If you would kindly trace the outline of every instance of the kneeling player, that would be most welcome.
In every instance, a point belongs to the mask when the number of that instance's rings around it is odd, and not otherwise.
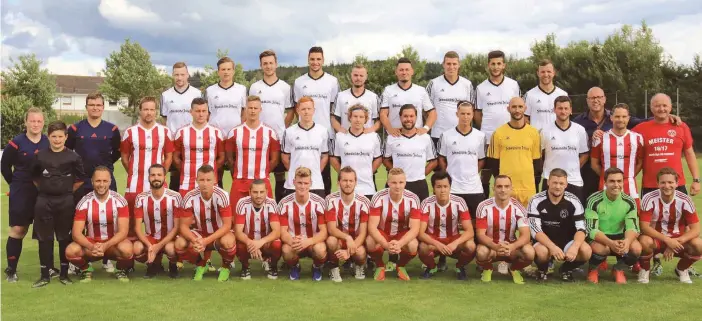
[[[135,232],[138,239],[133,244],[133,251],[135,260],[147,264],[146,278],[151,278],[155,276],[160,268],[162,256],[164,252],[169,259],[169,277],[174,278],[178,277],[177,260],[174,243],[178,230],[178,220],[174,218],[179,215],[182,199],[178,192],[165,188],[166,171],[164,165],[154,164],[148,170],[150,190],[136,195],[134,215],[135,221]],[[142,221],[145,227],[145,233],[141,227]]]
[[[406,264],[417,255],[418,245],[417,237],[419,232],[421,220],[420,201],[417,195],[405,189],[406,179],[405,172],[401,168],[397,167],[388,171],[387,178],[387,183],[389,187],[376,193],[371,202],[371,206],[366,243],[369,253],[376,266],[373,279],[380,281],[385,279],[385,264],[383,260],[383,255],[386,250],[391,254],[400,254],[396,269],[398,278],[405,281],[411,280],[405,268]]]
[[[639,232],[639,227],[636,202],[633,198],[622,192],[624,180],[623,170],[612,166],[603,173],[606,190],[597,192],[588,198],[585,214],[588,232],[588,239],[593,252],[589,262],[588,280],[596,285],[599,281],[598,266],[605,261],[608,255],[614,255],[618,258],[612,272],[617,284],[626,284],[626,278],[623,270],[636,263],[641,252],[641,246],[637,239]]]
[[[483,270],[481,276],[482,282],[490,282],[492,279],[493,261],[503,261],[511,263],[510,271],[515,284],[524,284],[524,280],[521,274],[520,270],[531,264],[534,258],[534,249],[530,243],[530,234],[525,210],[521,203],[511,196],[512,192],[512,182],[508,175],[497,175],[494,182],[494,197],[487,199],[479,204],[476,215],[476,237],[479,243],[477,247],[476,262]],[[517,238],[517,231],[520,233]]]
[[[353,168],[347,166],[340,169],[338,179],[339,191],[331,194],[326,198],[327,208],[326,219],[329,235],[326,241],[329,261],[332,266],[330,273],[331,280],[335,282],[342,282],[338,260],[352,258],[355,265],[355,279],[365,279],[364,268],[367,256],[364,244],[367,234],[368,217],[370,208],[370,202],[365,196],[355,193],[357,175]]]
[[[124,283],[129,281],[126,270],[131,264],[133,257],[132,250],[132,244],[127,238],[129,227],[129,213],[126,199],[117,193],[109,189],[111,182],[111,174],[108,168],[103,166],[98,166],[93,173],[92,182],[94,190],[83,197],[77,205],[72,231],[73,242],[66,249],[66,256],[70,262],[79,268],[81,272],[81,282],[88,282],[92,280],[92,272],[87,262],[100,260],[104,257],[117,262],[116,278]],[[82,233],[87,230],[87,236]]]
[[[195,273],[192,280],[201,281],[206,271],[206,261],[200,254],[207,250],[217,249],[222,258],[222,267],[219,271],[218,281],[223,282],[229,279],[230,272],[229,267],[236,253],[235,238],[231,231],[231,210],[229,204],[228,194],[216,185],[216,173],[211,165],[203,165],[198,169],[196,179],[197,187],[185,195],[182,202],[182,208],[179,225],[180,233],[175,242],[175,248],[178,256],[196,265]],[[191,226],[194,222],[195,228],[191,231]]]
[[[280,226],[277,205],[274,199],[267,197],[267,181],[260,179],[255,179],[249,186],[249,196],[240,199],[236,205],[235,216],[235,234],[237,241],[237,255],[242,264],[241,278],[245,280],[252,278],[248,263],[251,258],[258,260],[270,259],[268,274],[268,279],[278,279],[277,263],[281,256]]]
[[[290,268],[290,280],[299,280],[300,272],[299,257],[311,257],[313,261],[312,271],[314,281],[322,281],[322,267],[327,257],[327,248],[325,242],[327,235],[327,228],[325,222],[325,200],[319,196],[309,192],[312,181],[312,173],[308,168],[299,167],[295,170],[293,183],[295,187],[295,192],[283,198],[279,205],[281,228],[282,256]]]
[[[474,233],[468,208],[464,200],[460,197],[450,194],[452,180],[447,172],[440,171],[434,173],[431,179],[434,195],[424,200],[421,205],[422,211],[422,217],[419,235],[419,258],[427,267],[421,277],[429,278],[438,271],[434,258],[437,253],[457,258],[456,268],[457,278],[464,281],[466,277],[465,266],[472,260],[475,254],[476,246],[473,239]],[[463,233],[459,233],[459,223],[462,227]]]
[[[642,247],[640,262],[642,268],[638,276],[638,283],[649,283],[650,267],[650,259],[654,254],[663,253],[665,260],[671,260],[674,255],[680,258],[675,271],[682,283],[692,283],[688,270],[695,262],[699,260],[702,253],[702,241],[699,237],[700,233],[699,219],[693,202],[689,196],[677,190],[679,176],[672,168],[663,168],[657,175],[659,189],[649,193],[643,198],[640,220],[641,235],[639,237],[639,241]]]
[[[566,191],[568,184],[566,171],[556,167],[549,174],[547,182],[548,187],[546,191],[539,192],[529,200],[528,212],[531,234],[534,239],[535,262],[538,268],[537,280],[544,282],[547,278],[547,271],[552,258],[564,262],[559,269],[563,281],[573,281],[572,271],[589,260],[592,253],[590,246],[585,242],[586,230],[583,206],[576,195]]]

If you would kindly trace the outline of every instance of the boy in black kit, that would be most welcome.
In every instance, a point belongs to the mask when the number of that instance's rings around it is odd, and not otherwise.
[[[69,284],[73,282],[68,278],[68,261],[65,255],[66,248],[71,241],[71,234],[75,204],[74,206],[73,193],[82,185],[85,175],[81,158],[76,153],[65,147],[67,127],[62,121],[54,121],[48,125],[48,132],[50,147],[37,153],[32,169],[32,178],[39,192],[35,206],[34,237],[39,241],[39,254],[41,270],[41,277],[32,287],[43,287],[50,282],[50,270],[53,266],[53,258],[54,234],[58,241],[61,266],[59,279],[62,284]]]

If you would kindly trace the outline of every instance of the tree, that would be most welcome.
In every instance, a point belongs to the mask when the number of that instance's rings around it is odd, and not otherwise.
[[[154,96],[158,97],[163,90],[172,84],[172,80],[164,71],[157,68],[152,64],[149,53],[138,43],[126,39],[121,46],[119,51],[112,52],[106,60],[106,67],[104,71],[105,79],[99,88],[101,92],[112,99],[116,99],[127,98],[127,106],[120,106],[120,110],[126,115],[132,118],[133,123],[135,123],[138,115],[138,103],[141,98],[147,96]]]
[[[219,82],[219,77],[217,72],[217,68],[210,65],[205,65],[204,70],[201,76],[200,80],[201,85],[200,89],[203,91],[208,87],[215,84]],[[251,84],[246,80],[242,64],[236,64],[234,72],[234,82],[241,84],[247,87]],[[228,56],[229,51],[228,50],[217,49],[217,60]]]
[[[31,106],[40,108],[44,111],[46,123],[54,119],[56,114],[52,107],[56,97],[56,84],[54,76],[46,69],[41,67],[42,62],[33,55],[20,55],[16,60],[11,58],[10,60],[13,64],[7,71],[3,71],[0,75],[2,79],[2,88],[0,92],[2,99],[1,117],[2,121],[2,143],[7,141],[24,130],[24,115]]]

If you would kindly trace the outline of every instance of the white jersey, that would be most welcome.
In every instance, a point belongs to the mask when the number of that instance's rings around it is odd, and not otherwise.
[[[202,97],[202,94],[200,90],[189,85],[183,92],[178,92],[173,86],[161,94],[161,116],[167,117],[166,125],[172,133],[176,133],[179,129],[192,123],[191,106],[193,99]]]
[[[457,128],[452,128],[442,134],[439,141],[438,155],[445,158],[447,163],[447,172],[452,177],[451,193],[456,194],[478,194],[484,192],[482,186],[480,174],[478,168],[478,161],[482,160],[486,157],[485,150],[486,143],[485,134],[474,128],[465,135],[459,132]]]
[[[568,96],[567,92],[559,88],[554,86],[553,90],[549,93],[545,92],[538,85],[527,92],[524,96],[526,106],[525,115],[530,116],[530,124],[538,130],[540,130],[548,124],[552,123],[556,120],[556,116],[554,112],[554,102],[557,97],[562,96]]]
[[[206,89],[205,96],[208,102],[210,114],[209,121],[211,125],[217,127],[225,135],[231,131],[231,129],[242,123],[241,115],[242,111],[246,106],[247,92],[246,87],[240,84],[234,83],[230,86],[224,89],[219,83],[210,86]]]
[[[274,130],[279,137],[282,137],[285,127],[284,118],[285,110],[292,107],[290,98],[291,86],[279,78],[277,81],[269,85],[264,80],[260,80],[252,84],[249,89],[249,95],[257,95],[261,100],[262,110],[260,116],[260,120]]]
[[[397,167],[403,169],[406,175],[407,182],[412,182],[426,179],[425,171],[427,162],[436,158],[435,154],[433,141],[429,135],[418,135],[408,136],[402,135],[398,137],[393,136],[389,136],[386,143],[384,157],[387,158],[392,158],[393,163],[393,167]]]
[[[356,136],[350,133],[337,133],[334,142],[333,156],[339,158],[341,163],[341,167],[350,166],[356,171],[357,179],[356,192],[363,195],[373,195],[376,191],[375,183],[373,177],[373,171],[372,164],[375,159],[382,157],[381,144],[380,138],[377,133],[369,133]]]
[[[334,114],[340,122],[342,128],[348,129],[350,127],[350,123],[348,119],[348,109],[356,104],[361,104],[369,110],[369,118],[364,128],[372,127],[375,119],[378,119],[378,112],[380,103],[379,98],[374,92],[364,89],[363,93],[359,96],[354,95],[351,88],[340,92],[339,92],[335,100],[335,106]]]
[[[415,127],[419,128],[423,127],[423,123],[422,112],[428,112],[434,109],[434,107],[428,94],[424,87],[412,83],[408,89],[401,88],[398,83],[390,85],[386,86],[382,94],[380,109],[388,109],[389,113],[388,117],[393,128],[401,128],[402,126],[399,112],[402,106],[406,104],[413,104],[417,109],[417,118]]]
[[[426,88],[432,103],[436,110],[437,114],[437,118],[430,135],[435,138],[439,138],[441,134],[448,130],[457,126],[458,120],[456,114],[458,101],[466,101],[473,102],[473,86],[470,80],[460,76],[454,83],[450,83],[446,78],[444,74],[431,80],[428,84]]]
[[[584,127],[571,121],[569,127],[564,130],[557,126],[555,122],[546,125],[541,132],[541,147],[544,151],[544,163],[542,177],[547,179],[551,170],[555,168],[560,168],[566,171],[568,176],[567,179],[568,183],[577,186],[583,186],[583,180],[580,173],[580,162],[579,160],[580,154],[589,152],[588,141],[588,137]]]
[[[506,123],[510,120],[510,115],[507,109],[510,100],[515,97],[520,97],[520,91],[518,83],[514,80],[505,76],[500,84],[494,84],[488,78],[476,87],[476,109],[482,111],[482,123],[481,130],[486,136],[486,140],[489,142],[495,130]]]
[[[314,123],[310,129],[303,129],[298,123],[286,129],[282,141],[282,153],[290,155],[290,164],[287,177],[284,186],[287,189],[295,189],[293,181],[297,167],[305,167],[310,169],[312,173],[312,184],[310,189],[315,190],[324,189],[324,184],[321,174],[321,156],[328,153],[329,149],[329,139],[325,128]]]
[[[335,99],[339,91],[339,82],[337,78],[332,75],[325,72],[318,78],[312,78],[309,73],[304,74],[296,79],[293,86],[292,98],[295,104],[304,96],[308,96],[313,99],[315,108],[314,121],[317,126],[323,126],[327,131],[327,137],[333,138],[334,131],[331,125],[331,104],[335,103]]]

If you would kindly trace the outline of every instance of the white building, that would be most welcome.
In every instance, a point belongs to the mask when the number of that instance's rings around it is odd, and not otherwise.
[[[87,95],[97,91],[100,84],[104,81],[104,77],[96,76],[55,75],[57,90],[57,97],[52,107],[56,110],[58,114],[64,113],[77,114],[85,113],[85,104]],[[120,102],[126,104],[126,101],[109,100],[105,102],[105,111],[118,111]]]

